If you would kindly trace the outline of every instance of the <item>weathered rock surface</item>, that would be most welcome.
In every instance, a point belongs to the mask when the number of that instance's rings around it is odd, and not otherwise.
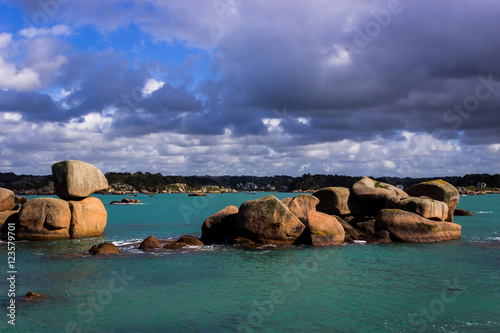
[[[311,245],[316,246],[322,246],[341,245],[344,243],[345,235],[345,231],[341,224],[336,218],[336,217],[312,210],[307,212],[307,219],[306,230],[305,232],[310,234]]]
[[[376,181],[368,177],[364,177],[354,184],[352,189],[357,198],[361,201],[365,203],[369,203],[377,205],[385,205],[385,199],[389,196],[396,195],[402,197],[406,197],[409,195],[407,193],[395,186],[381,182]]]
[[[71,211],[68,202],[60,199],[45,197],[33,199],[27,202],[21,209],[19,213],[19,224],[16,236],[17,240],[42,240],[65,239],[70,238],[69,232],[71,220]]]
[[[11,190],[3,188],[0,188],[0,212],[13,210],[16,206],[15,198],[15,194]]]
[[[189,235],[182,235],[177,241],[177,243],[183,243],[189,245],[195,246],[204,245],[204,243],[199,239],[193,236]]]
[[[149,236],[139,245],[138,249],[144,250],[147,251],[162,247],[162,245],[155,236]]]
[[[103,235],[107,220],[107,211],[99,198],[89,197],[79,201],[69,201],[72,217],[69,232],[71,238],[76,238]]]
[[[21,206],[25,204],[25,203],[29,201],[29,198],[25,197],[17,196],[15,196],[15,205]]]
[[[119,249],[113,243],[109,242],[108,242],[103,243],[98,245],[94,245],[89,251],[92,255],[101,255],[116,254],[120,253]]]
[[[363,210],[362,206],[360,202],[350,189],[343,187],[328,187],[319,190],[312,195],[317,197],[320,201],[316,208],[317,211],[332,215],[337,215],[362,214]]]
[[[411,242],[433,242],[457,239],[461,237],[461,226],[453,223],[437,221],[432,221],[414,213],[396,209],[383,209],[377,217],[375,225],[375,231],[387,230],[390,234],[392,241]]]
[[[270,195],[263,198],[244,202],[240,207],[236,223],[237,231],[237,236],[244,237],[256,242],[266,244],[276,244],[289,245],[294,243],[297,238],[301,235],[305,228],[304,224],[279,200],[275,197]]]
[[[284,202],[282,201],[285,206],[303,223],[307,222],[308,216],[308,211],[316,211],[316,206],[319,204],[320,200],[316,197],[312,195],[306,194],[301,194],[288,200]]]
[[[227,206],[227,207],[207,218],[204,222],[202,226],[202,231],[201,240],[205,243],[224,243],[234,234],[236,226],[236,220],[238,213],[238,208],[235,206]]]
[[[56,163],[52,166],[52,170],[56,194],[61,198],[68,199],[82,199],[87,197],[96,192],[104,190],[108,188],[108,183],[103,173],[96,167],[86,162],[70,160],[60,162]]]
[[[448,206],[444,202],[428,198],[406,197],[393,196],[387,198],[385,207],[390,208],[399,209],[415,213],[425,218],[430,219],[437,219],[443,221],[447,220],[448,214]]]
[[[452,185],[445,181],[441,180],[434,180],[417,184],[409,188],[407,192],[410,196],[417,197],[425,196],[433,199],[441,201],[446,203],[448,207],[448,216],[445,220],[449,222],[453,222],[453,217],[454,211],[459,201],[460,196],[458,190]]]
[[[9,229],[9,225],[13,225],[15,228],[18,224],[19,218],[19,211],[15,210],[17,211],[8,211],[0,212],[0,238],[3,239],[7,238]],[[10,232],[16,232],[14,231],[10,230],[12,231]]]

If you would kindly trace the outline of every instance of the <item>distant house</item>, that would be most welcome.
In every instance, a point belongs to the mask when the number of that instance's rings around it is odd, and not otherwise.
[[[487,184],[484,182],[479,182],[476,187],[483,188],[487,187]]]

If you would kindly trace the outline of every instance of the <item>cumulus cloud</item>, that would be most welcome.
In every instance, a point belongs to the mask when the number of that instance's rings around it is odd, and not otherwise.
[[[31,27],[20,30],[18,34],[26,38],[32,38],[39,35],[46,35],[65,36],[70,36],[73,32],[71,28],[67,25],[58,24],[50,28],[41,28]]]
[[[500,41],[493,32],[497,30],[500,7],[494,0],[439,3],[432,1],[323,1],[184,1],[180,3],[160,1],[105,1],[68,2],[58,8],[58,13],[46,27],[29,27],[18,32],[22,40],[12,40],[12,34],[0,34],[0,88],[0,107],[4,120],[19,126],[36,126],[37,134],[84,131],[77,126],[93,126],[92,145],[109,147],[92,156],[116,160],[125,168],[141,169],[139,165],[125,160],[125,151],[130,150],[150,165],[165,163],[165,170],[189,170],[193,173],[241,173],[258,174],[314,172],[328,173],[421,175],[454,174],[492,170],[499,164],[500,120],[498,110],[500,103]],[[96,47],[82,47],[73,38],[90,28],[95,29]],[[21,1],[28,17],[41,9],[33,2]],[[20,148],[25,142],[4,133],[3,141]],[[54,145],[71,155],[68,146],[50,141],[46,146]],[[129,35],[137,39],[132,52],[126,46]],[[151,71],[151,58],[159,70]],[[72,136],[58,136],[73,143]],[[20,156],[8,149],[10,156]],[[96,121],[106,125],[95,127]]]

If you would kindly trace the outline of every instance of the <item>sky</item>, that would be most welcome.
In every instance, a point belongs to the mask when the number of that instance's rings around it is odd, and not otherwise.
[[[432,0],[289,0],[285,1],[243,0],[124,1],[112,0],[0,0],[0,172],[49,175],[53,163],[69,159],[82,160],[95,165],[105,172],[160,172],[166,175],[276,175],[329,174],[414,177],[427,177],[476,173],[500,173],[500,2],[493,0],[436,1]]]

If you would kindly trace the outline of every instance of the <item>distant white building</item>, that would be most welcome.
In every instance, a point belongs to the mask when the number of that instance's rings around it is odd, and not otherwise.
[[[487,187],[487,184],[484,182],[479,182],[476,187],[482,188]]]

